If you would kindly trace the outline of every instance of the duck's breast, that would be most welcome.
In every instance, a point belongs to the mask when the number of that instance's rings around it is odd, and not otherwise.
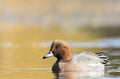
[[[80,72],[81,71],[81,67],[79,63],[69,62],[60,62],[59,65],[61,71],[64,72]]]

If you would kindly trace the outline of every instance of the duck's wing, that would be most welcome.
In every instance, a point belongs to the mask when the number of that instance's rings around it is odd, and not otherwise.
[[[103,64],[106,65],[110,64],[109,63],[109,59],[108,55],[109,57],[109,52],[107,51],[102,51],[95,54],[101,59]]]
[[[73,56],[73,60],[75,63],[75,61],[79,63],[88,64],[97,64],[101,63],[101,59],[94,53],[90,52],[82,52],[78,54],[76,54]]]
[[[81,69],[83,69],[83,71],[88,72],[102,73],[103,73],[104,69],[104,65],[101,63],[102,61],[95,53],[89,52],[82,52],[78,54],[76,54],[74,55],[72,61],[72,62],[77,63],[80,65]]]

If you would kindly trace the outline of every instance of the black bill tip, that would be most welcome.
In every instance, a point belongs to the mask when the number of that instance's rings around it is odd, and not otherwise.
[[[46,59],[47,57],[44,56],[42,59]]]

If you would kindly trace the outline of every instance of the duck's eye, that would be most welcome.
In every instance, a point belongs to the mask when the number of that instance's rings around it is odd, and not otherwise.
[[[56,45],[55,49],[57,49],[61,46],[58,45]]]
[[[58,46],[56,46],[55,49],[58,49]]]
[[[54,50],[52,53],[55,54]]]

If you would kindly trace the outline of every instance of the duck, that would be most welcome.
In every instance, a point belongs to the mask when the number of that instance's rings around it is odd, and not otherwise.
[[[96,54],[92,52],[81,52],[78,54],[76,54],[72,55],[72,51],[71,46],[70,44],[63,40],[54,40],[51,45],[49,52],[44,56],[43,55],[43,59],[45,59],[53,56],[57,58],[56,62],[53,64],[52,69],[53,72],[95,72],[99,73],[97,72],[103,73],[105,68],[105,64],[106,64],[108,60],[107,61],[108,57],[107,56],[103,56],[106,54],[101,54],[104,52],[100,52]]]

